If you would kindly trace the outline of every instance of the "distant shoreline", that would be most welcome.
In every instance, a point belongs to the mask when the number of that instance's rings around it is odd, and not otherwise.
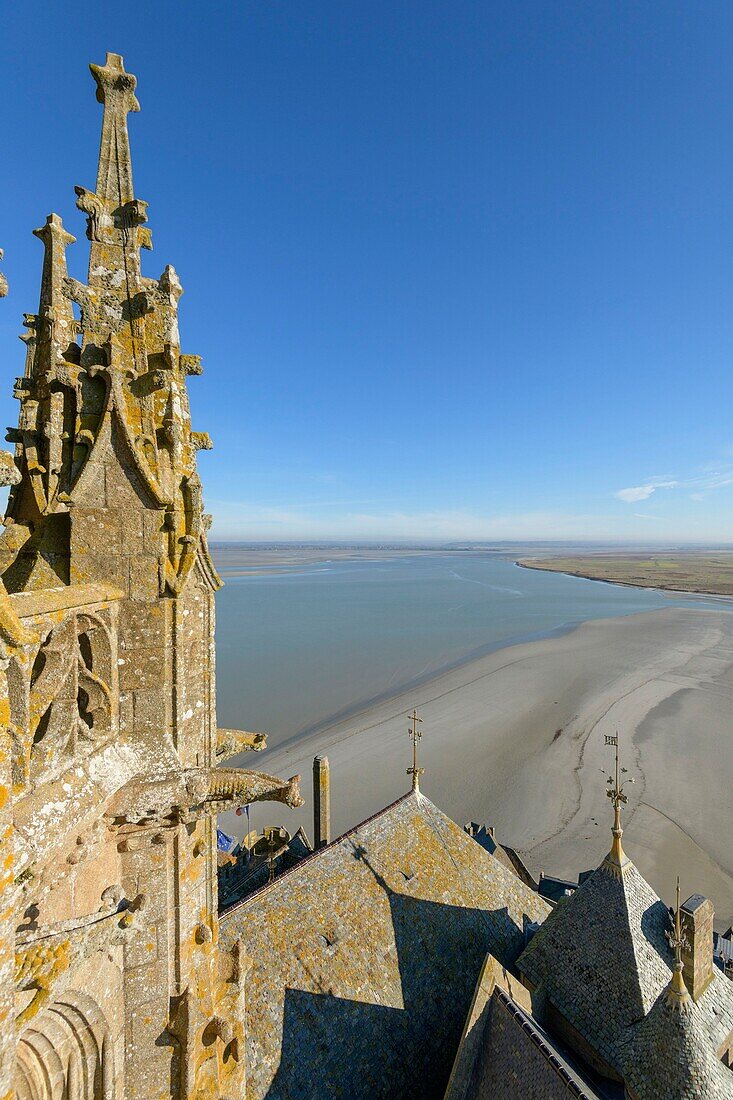
[[[564,567],[554,559],[549,557],[545,559],[515,559],[514,564],[520,568],[555,573],[566,576],[640,590],[655,590],[671,596],[695,596],[725,601],[733,600],[733,592],[716,590],[711,584],[705,587],[691,586],[673,586],[651,576],[647,579],[638,578],[627,580],[620,576],[607,576],[589,567],[583,569]],[[624,559],[619,557],[619,568],[623,568]]]
[[[320,566],[349,562],[388,560],[449,554],[465,556],[476,555],[504,555],[504,551],[486,548],[408,547],[340,547],[289,548],[257,550],[235,547],[212,546],[212,553],[217,569],[224,580],[251,577],[281,575],[297,567]],[[245,557],[251,560],[244,562],[230,559]]]
[[[733,597],[733,551],[722,549],[712,551],[668,549],[653,546],[621,549],[609,546],[588,548],[542,544],[487,545],[353,544],[267,544],[261,545],[213,542],[211,546],[215,564],[223,579],[229,580],[281,575],[298,567],[313,566],[321,567],[351,562],[362,562],[448,555],[460,557],[500,557],[521,567],[619,585],[639,590],[651,589],[666,593],[718,598]],[[688,576],[687,583],[674,583],[673,571],[682,566],[692,566],[693,574]],[[638,575],[639,562],[646,558],[646,574]],[[543,556],[527,557],[527,551]],[[720,579],[718,585],[711,580],[711,576]]]

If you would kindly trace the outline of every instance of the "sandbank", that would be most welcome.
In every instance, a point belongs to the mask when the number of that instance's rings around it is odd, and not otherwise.
[[[420,783],[425,794],[459,824],[472,819],[495,826],[498,839],[519,850],[532,871],[571,877],[598,864],[609,846],[611,814],[604,778],[614,763],[604,736],[619,733],[622,757],[630,780],[623,825],[625,850],[663,898],[672,900],[675,876],[680,873],[683,891],[711,896],[718,926],[733,923],[733,736],[733,614],[725,611],[673,608],[585,623],[562,635],[508,647],[462,665],[350,717],[322,727],[264,754],[241,756],[236,763],[286,776],[301,772],[307,809],[295,813],[270,803],[251,808],[254,827],[282,820],[291,829],[302,823],[312,836],[312,756],[326,752],[331,763],[333,836],[363,819],[407,790],[411,748],[407,731],[407,714],[415,706],[423,719],[419,762],[427,770]],[[226,816],[225,827],[242,832],[241,819]]]

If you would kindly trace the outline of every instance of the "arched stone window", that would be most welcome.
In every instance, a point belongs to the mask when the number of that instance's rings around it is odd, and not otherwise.
[[[89,995],[75,991],[70,991],[46,1007],[25,1028],[18,1041],[14,1084],[18,1100],[117,1100],[116,1071],[113,1048],[107,1023],[99,1006]]]

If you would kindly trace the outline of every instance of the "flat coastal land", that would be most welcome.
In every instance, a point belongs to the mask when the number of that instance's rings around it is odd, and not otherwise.
[[[370,815],[410,787],[405,770],[411,759],[406,717],[414,705],[423,719],[419,763],[427,769],[420,783],[425,794],[460,824],[471,819],[495,826],[498,839],[520,850],[532,871],[571,877],[598,864],[610,846],[612,812],[605,791],[614,756],[604,737],[619,734],[629,800],[623,816],[625,850],[665,900],[671,902],[677,873],[685,896],[698,891],[712,898],[719,927],[733,922],[733,614],[722,610],[673,608],[584,623],[562,635],[505,648],[472,661],[353,715],[254,758],[248,753],[239,763],[285,776],[301,772],[309,810],[290,816],[289,828],[302,822],[310,834],[312,756],[326,752],[331,763],[333,836]],[[257,827],[282,816],[280,807],[253,806]]]
[[[574,576],[614,583],[673,591],[733,596],[733,551],[710,554],[689,551],[652,556],[648,552],[635,554],[607,553],[567,557],[519,558],[517,565],[527,568],[564,573]]]
[[[434,548],[391,546],[308,546],[285,544],[280,546],[266,547],[211,543],[217,569],[224,579],[228,578],[271,574],[289,570],[293,567],[304,567],[310,565],[349,561],[367,561],[390,560],[397,554],[401,557],[428,556],[436,552]]]

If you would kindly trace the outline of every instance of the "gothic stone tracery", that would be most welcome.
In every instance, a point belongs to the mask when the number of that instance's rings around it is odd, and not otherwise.
[[[242,1009],[247,962],[236,946],[224,952],[218,945],[215,814],[225,807],[264,798],[300,805],[299,782],[216,765],[232,751],[264,746],[262,736],[217,730],[215,717],[214,594],[220,583],[208,552],[197,451],[212,446],[207,433],[192,431],[186,378],[202,374],[199,356],[181,353],[177,314],[182,285],[171,265],[156,280],[142,275],[140,254],[152,245],[146,203],[135,196],[126,116],[137,109],[136,82],[115,53],[91,68],[103,114],[96,189],[76,188],[78,208],[86,215],[90,257],[86,284],[67,276],[66,252],[76,241],[53,213],[35,233],[44,248],[38,312],[25,315],[25,368],[14,387],[20,406],[18,425],[7,432],[16,453],[0,455],[0,482],[12,485],[0,545],[0,831],[3,847],[0,931],[0,1097],[24,1100],[200,1100],[244,1095]]]

